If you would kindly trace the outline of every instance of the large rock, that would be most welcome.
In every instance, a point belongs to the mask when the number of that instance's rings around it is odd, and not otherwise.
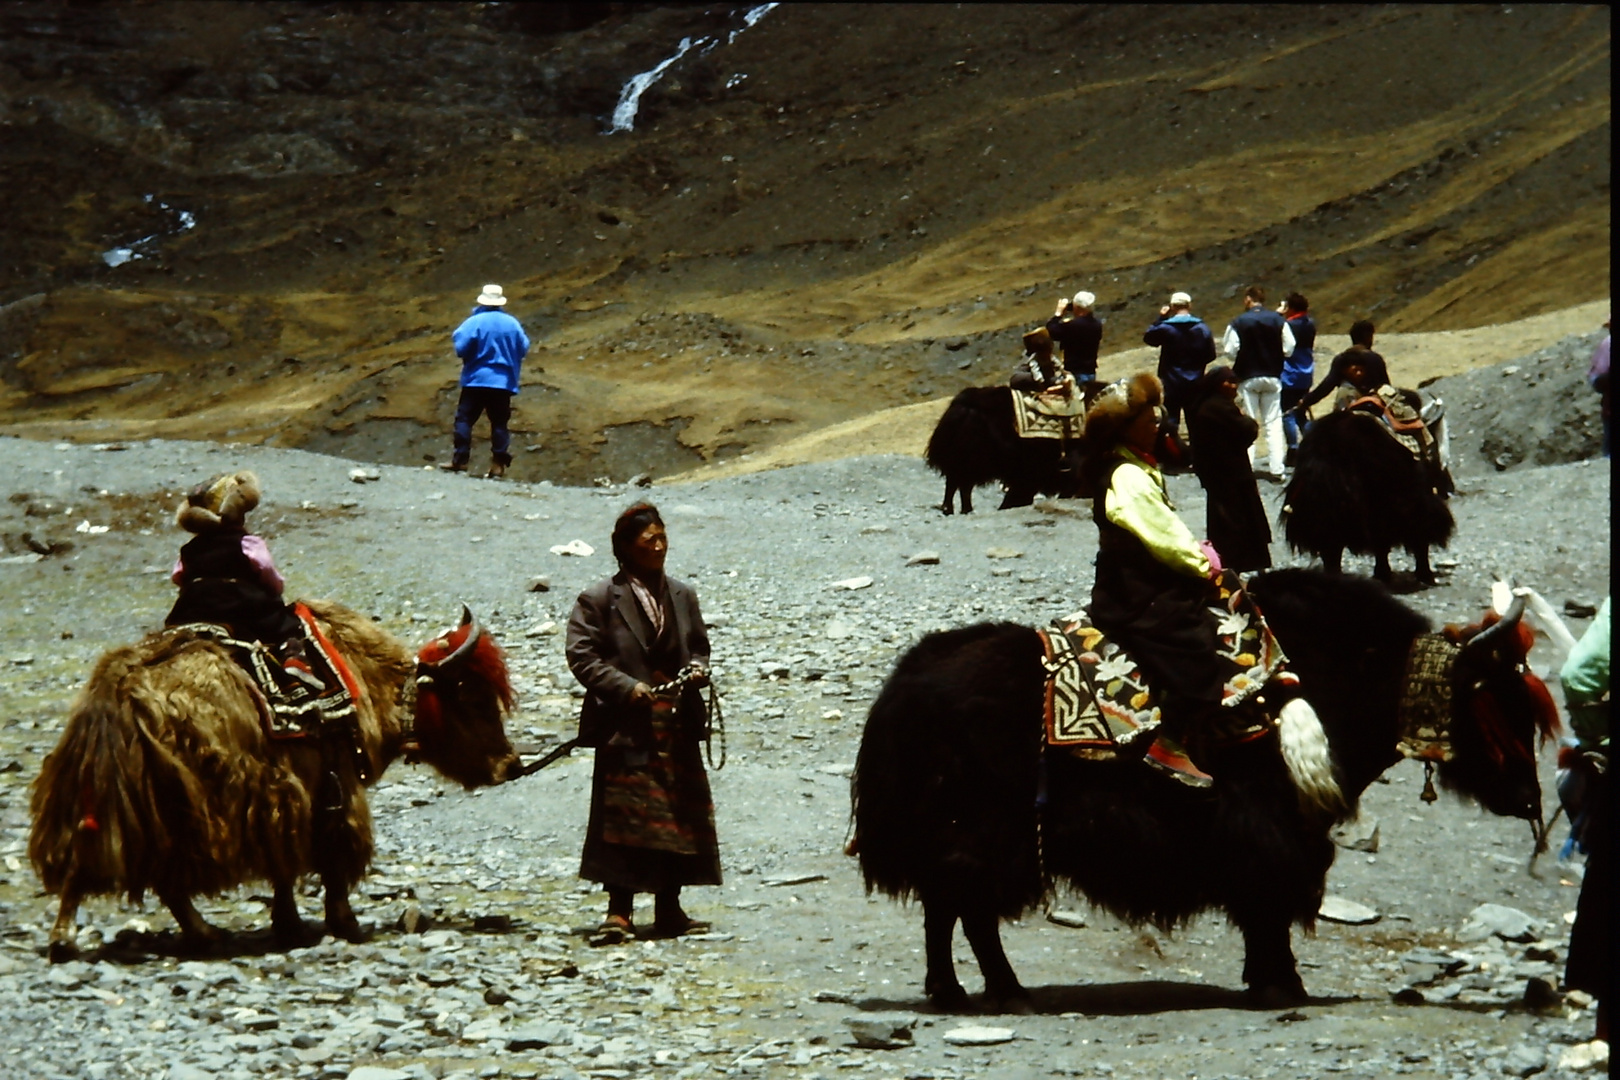
[[[1540,921],[1517,909],[1487,902],[1475,908],[1455,934],[1459,941],[1468,942],[1484,941],[1494,936],[1507,941],[1526,942],[1535,941],[1539,936]]]
[[[913,1045],[913,1030],[917,1022],[915,1016],[900,1014],[872,1014],[846,1017],[845,1022],[853,1037],[856,1046],[871,1049],[894,1049]]]

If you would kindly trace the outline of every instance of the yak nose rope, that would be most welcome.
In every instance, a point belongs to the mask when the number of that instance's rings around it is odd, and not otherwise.
[[[707,687],[708,693],[705,699],[705,717],[702,735],[708,767],[715,772],[723,769],[727,759],[726,735],[720,697],[710,674]],[[674,680],[650,688],[653,695],[677,699],[698,675],[697,669],[689,666],[682,669]],[[713,746],[716,735],[720,743],[719,760],[715,760]]]
[[[705,702],[705,723],[701,737],[710,769],[718,771],[724,767],[727,759],[726,738],[720,698],[711,677]],[[508,773],[507,780],[515,779],[534,774],[558,760],[571,754],[578,744],[578,739],[570,739],[556,747],[544,757],[533,763],[522,765]],[[687,667],[680,672],[674,680],[648,688],[654,696],[678,699],[681,693],[697,675],[695,668]],[[719,761],[714,761],[713,740],[717,734],[720,742]]]

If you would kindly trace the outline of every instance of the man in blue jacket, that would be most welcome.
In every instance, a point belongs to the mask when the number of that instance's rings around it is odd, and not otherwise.
[[[1314,378],[1314,343],[1317,331],[1314,321],[1308,312],[1309,304],[1307,299],[1297,291],[1288,294],[1279,310],[1295,341],[1294,351],[1285,362],[1281,379],[1281,403],[1284,434],[1288,449],[1285,464],[1291,466],[1300,438],[1299,420],[1294,410],[1311,389]]]
[[[440,466],[450,472],[465,472],[470,456],[472,428],[481,414],[488,414],[493,462],[487,477],[501,479],[511,462],[509,424],[512,396],[519,391],[521,363],[531,343],[518,320],[501,310],[507,302],[500,285],[488,284],[478,297],[472,313],[453,333],[454,351],[463,363],[460,379],[460,396],[454,422],[453,454],[451,464]]]
[[[1215,359],[1215,346],[1211,332],[1205,323],[1190,312],[1191,298],[1187,292],[1177,291],[1171,295],[1169,304],[1161,308],[1159,319],[1144,333],[1143,342],[1161,349],[1157,373],[1163,388],[1163,403],[1166,410],[1165,430],[1179,437],[1180,418],[1186,392],[1202,375],[1206,366]]]

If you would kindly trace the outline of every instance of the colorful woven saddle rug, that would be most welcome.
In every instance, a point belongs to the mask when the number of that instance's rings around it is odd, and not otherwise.
[[[1036,438],[1059,439],[1066,437],[1077,438],[1082,434],[1084,406],[1084,399],[1078,391],[1068,398],[1057,395],[1042,395],[1015,390],[1011,393],[1016,434],[1021,438]]]
[[[271,739],[318,738],[325,731],[349,731],[357,716],[355,704],[360,692],[348,665],[322,633],[309,609],[302,603],[294,603],[294,610],[304,625],[306,640],[305,658],[322,687],[318,689],[289,673],[268,647],[260,642],[234,639],[227,627],[205,623],[189,624],[171,628],[171,632],[184,632],[222,645],[249,676],[266,734]]]
[[[1046,742],[1090,759],[1105,760],[1156,728],[1161,720],[1157,699],[1133,658],[1088,621],[1083,611],[1038,631],[1044,645],[1045,689],[1044,714]],[[1209,609],[1217,620],[1218,654],[1227,673],[1223,690],[1224,722],[1203,736],[1225,743],[1249,741],[1270,732],[1272,722],[1258,707],[1245,707],[1269,682],[1297,683],[1297,677],[1287,671],[1285,654],[1235,575],[1223,574],[1218,604]]]

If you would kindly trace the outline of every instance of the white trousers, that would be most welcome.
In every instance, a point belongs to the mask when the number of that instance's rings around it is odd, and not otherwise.
[[[1282,421],[1280,378],[1272,377],[1255,377],[1240,382],[1238,389],[1243,411],[1257,421],[1265,438],[1269,454],[1271,476],[1283,477],[1286,446]],[[1259,440],[1249,446],[1248,452],[1251,468],[1255,460]]]

